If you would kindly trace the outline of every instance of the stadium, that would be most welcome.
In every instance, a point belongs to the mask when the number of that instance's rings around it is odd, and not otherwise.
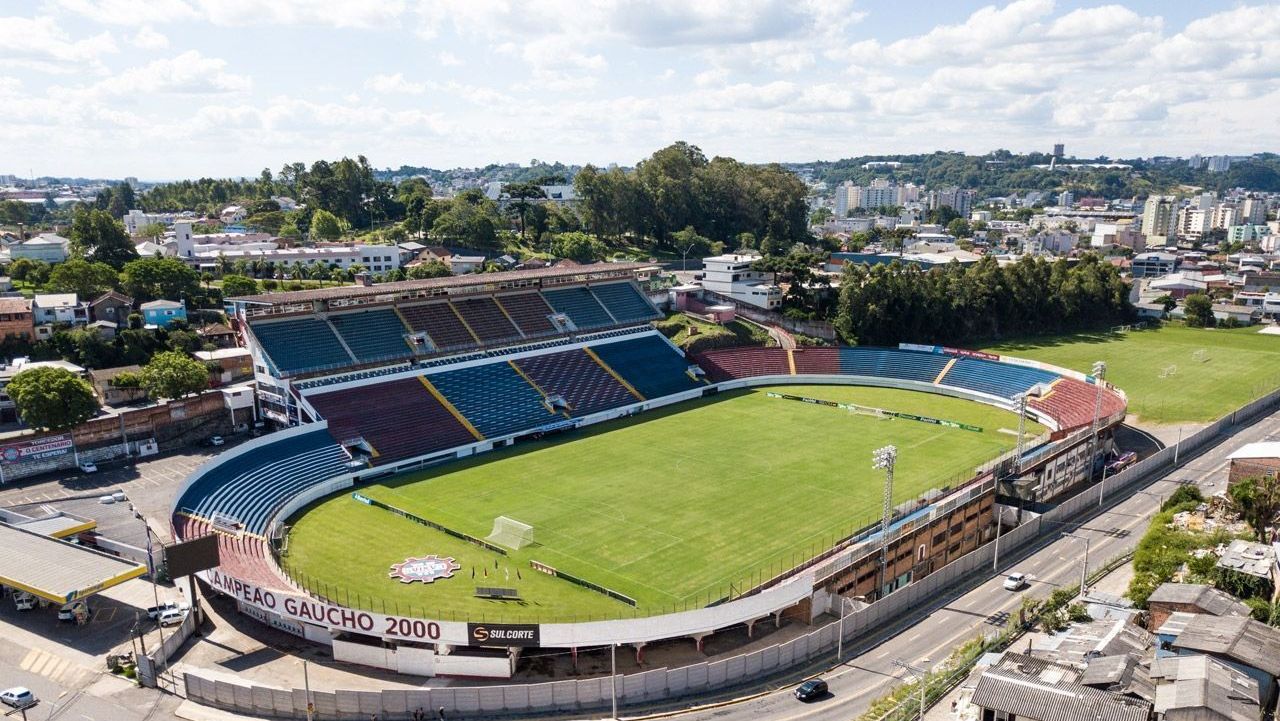
[[[654,328],[666,291],[648,293],[649,266],[621,262],[241,297],[228,301],[233,324],[254,357],[259,409],[282,429],[215,457],[187,478],[172,507],[174,537],[185,540],[216,533],[222,565],[201,574],[208,586],[235,598],[239,610],[281,630],[333,647],[333,658],[410,673],[501,678],[514,674],[523,648],[581,649],[629,643],[640,657],[647,643],[704,641],[718,632],[789,620],[807,624],[831,608],[838,594],[871,602],[941,568],[992,538],[998,498],[1043,502],[1089,480],[1127,406],[1124,394],[1099,379],[1044,363],[955,348],[747,347],[717,349],[689,357]]]

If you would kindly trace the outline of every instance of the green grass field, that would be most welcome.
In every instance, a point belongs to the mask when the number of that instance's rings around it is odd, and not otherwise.
[[[769,397],[762,391],[739,391],[585,429],[550,441],[534,442],[363,488],[363,494],[476,537],[488,536],[495,516],[503,515],[534,525],[536,543],[506,558],[355,500],[347,493],[318,502],[296,518],[289,539],[287,564],[310,585],[327,584],[330,597],[355,606],[451,619],[465,617],[487,620],[581,620],[654,613],[707,604],[746,582],[790,567],[878,518],[884,472],[871,468],[871,451],[890,442],[899,446],[895,498],[898,502],[969,477],[975,468],[1016,445],[1016,415],[967,401],[909,391],[832,386],[788,387],[782,392],[915,413],[982,426],[980,433],[905,420],[883,420],[828,407]],[[463,569],[452,579],[409,585],[387,578],[390,565],[411,556],[433,554],[455,557]],[[529,560],[540,561],[637,599],[637,608],[530,569]],[[484,601],[472,596],[476,585],[516,587],[521,602]],[[1033,424],[1028,435],[1043,431]]]
[[[1162,424],[1211,421],[1280,386],[1280,336],[1258,334],[1257,327],[1226,330],[1188,328],[1181,325],[1167,325],[1159,328],[1118,333],[1083,334],[1005,342],[985,350],[1034,359],[1088,373],[1094,361],[1107,362],[1107,378],[1129,396],[1129,411],[1145,423]]]

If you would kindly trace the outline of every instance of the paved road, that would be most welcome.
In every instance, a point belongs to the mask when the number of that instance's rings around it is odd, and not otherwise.
[[[1057,587],[1079,582],[1085,542],[1072,536],[1056,540],[990,578],[976,589],[935,609],[927,618],[876,647],[863,650],[823,676],[830,685],[832,696],[807,706],[794,700],[790,687],[730,706],[687,711],[676,715],[683,721],[736,721],[766,717],[778,721],[850,721],[901,680],[903,672],[893,665],[896,658],[915,664],[933,665],[946,658],[955,646],[980,634],[995,630],[1019,607],[1025,594],[1043,599]],[[1225,489],[1228,454],[1248,442],[1280,439],[1280,413],[1276,413],[1239,432],[1167,476],[1081,524],[1063,527],[1063,532],[1088,538],[1090,570],[1132,549],[1139,540],[1160,500],[1184,481],[1195,481],[1208,495]],[[1019,593],[1006,592],[1001,585],[1004,573],[1019,570],[1032,576],[1029,589]]]

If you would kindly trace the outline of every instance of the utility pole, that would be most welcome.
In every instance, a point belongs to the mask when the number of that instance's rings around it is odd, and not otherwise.
[[[306,717],[307,721],[311,721],[314,717],[314,706],[309,685],[308,662],[303,658],[302,663],[303,667],[304,683],[306,706]]]
[[[999,557],[999,544],[1002,526],[1001,520],[1001,512],[995,496],[993,494],[993,513],[997,529],[994,543],[993,560],[993,573],[998,571]]]
[[[1100,428],[1099,429],[1102,395],[1102,385],[1107,366],[1104,361],[1097,361],[1092,366],[1092,373],[1096,387],[1095,400],[1092,428],[1092,435],[1089,460],[1089,480],[1092,480],[1095,461],[1099,442]]]
[[[1089,545],[1090,541],[1089,537],[1078,535],[1071,533],[1065,533],[1064,536],[1084,541],[1085,547],[1081,570],[1080,587],[1080,598],[1083,600],[1087,590],[1086,585],[1088,562]]]
[[[919,696],[919,721],[923,721],[925,715],[926,705],[926,695],[928,680],[930,672],[926,669],[906,662],[900,659],[895,659],[892,663],[908,672],[916,675],[919,680],[920,693]],[[921,663],[928,663],[929,659],[924,657]]]
[[[885,480],[883,497],[879,585],[876,596],[881,597],[887,584],[887,558],[890,524],[892,520],[893,478],[897,452],[896,446],[888,445],[873,451],[873,468],[885,470]]]
[[[843,654],[843,647],[844,625],[846,614],[846,607],[851,601],[843,596],[837,594],[840,604],[839,627],[836,660],[837,664],[841,661]]]
[[[612,711],[611,718],[615,720],[618,718],[617,703],[617,682],[616,659],[617,642],[610,645],[611,651],[611,683]]]

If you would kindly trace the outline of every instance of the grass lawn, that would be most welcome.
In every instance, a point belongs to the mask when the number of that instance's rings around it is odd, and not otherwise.
[[[536,543],[505,558],[341,495],[319,502],[296,519],[288,542],[292,570],[344,590],[330,594],[338,600],[380,609],[381,604],[434,617],[484,616],[486,620],[565,620],[647,614],[707,604],[754,577],[787,568],[878,519],[883,472],[871,468],[871,451],[891,442],[900,448],[895,477],[897,502],[968,477],[975,467],[1015,446],[1015,415],[971,402],[911,391],[833,386],[781,388],[787,393],[928,415],[982,426],[980,433],[903,420],[880,420],[833,408],[769,397],[762,391],[740,391],[586,429],[548,441],[530,443],[366,487],[362,493],[465,533],[486,537],[500,514],[534,525]],[[405,586],[387,577],[389,566],[412,555],[452,555],[463,567],[455,578]],[[540,561],[637,599],[639,609],[529,569],[529,560]],[[517,587],[522,603],[475,600],[474,585]]]
[[[1119,333],[1098,333],[1005,342],[985,350],[1039,360],[1088,373],[1093,362],[1100,360],[1107,362],[1107,378],[1128,394],[1130,413],[1136,414],[1142,422],[1158,424],[1211,421],[1280,386],[1280,336],[1258,334],[1258,327],[1225,330],[1189,328],[1181,325],[1166,325],[1160,328]]]

